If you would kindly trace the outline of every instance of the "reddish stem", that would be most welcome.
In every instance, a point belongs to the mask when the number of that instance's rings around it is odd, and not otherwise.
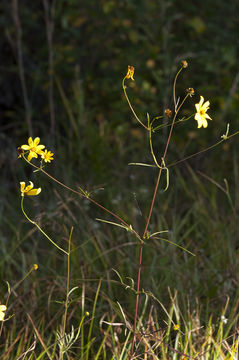
[[[151,217],[155,202],[156,197],[162,172],[163,164],[164,164],[172,134],[173,129],[177,115],[181,107],[189,95],[187,94],[178,108],[175,112],[175,113],[171,126],[166,145],[164,151],[161,164],[158,175],[154,190],[150,208],[142,238],[140,245],[140,249],[139,262],[138,268],[137,287],[136,301],[135,308],[134,324],[133,331],[133,337],[132,342],[130,359],[132,359],[134,349],[136,328],[137,326],[137,320],[139,304],[139,294],[140,288],[141,270],[142,266],[143,250],[143,241],[146,235]]]

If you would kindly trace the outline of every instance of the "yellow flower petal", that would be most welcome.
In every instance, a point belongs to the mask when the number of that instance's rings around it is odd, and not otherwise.
[[[30,147],[33,147],[34,146],[33,143],[32,137],[29,137],[28,139],[28,143]]]
[[[28,145],[23,145],[22,144],[21,149],[25,150],[29,150],[30,148],[30,146]]]
[[[212,120],[210,116],[207,114],[205,114],[205,118]]]
[[[195,120],[200,121],[201,121],[201,117],[199,113],[197,112],[195,115]]]
[[[40,140],[40,138],[38,137],[36,137],[33,142],[33,146],[35,147],[39,144]]]
[[[26,195],[30,196],[34,196],[39,194],[41,192],[41,188],[37,188],[39,189],[32,189],[27,192]]]
[[[33,151],[30,150],[28,157],[28,161],[30,162],[31,161],[33,157],[36,158],[38,157],[37,153]]]
[[[45,146],[43,145],[39,145],[35,148],[35,152],[40,155],[41,155],[43,151],[41,150],[45,148]]]
[[[203,106],[202,105],[204,101],[204,97],[202,96],[200,96],[200,99],[199,106]]]
[[[24,192],[25,186],[25,182],[20,182],[20,188],[21,192]]]
[[[29,180],[30,185],[26,186],[25,190],[23,191],[27,192],[31,190],[34,186],[34,184],[30,181]]]
[[[2,312],[7,310],[7,307],[4,305],[0,305],[0,311]]]
[[[33,196],[37,195],[41,192],[41,188],[38,188],[34,189],[34,185],[30,180],[30,185],[29,185],[25,187],[25,182],[20,182],[20,188],[21,194],[22,196],[26,195]]]
[[[210,105],[210,102],[208,101],[204,103],[202,107],[203,108],[206,110],[208,110]]]

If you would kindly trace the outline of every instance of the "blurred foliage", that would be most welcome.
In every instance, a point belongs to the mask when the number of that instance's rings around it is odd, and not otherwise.
[[[129,91],[138,113],[141,118],[146,120],[146,111],[154,116],[163,113],[164,108],[172,107],[172,81],[181,60],[188,59],[189,65],[178,84],[178,95],[183,96],[185,89],[190,86],[195,88],[197,94],[183,111],[187,114],[194,111],[194,102],[198,100],[200,94],[211,101],[211,115],[214,121],[209,130],[203,133],[203,143],[214,136],[218,139],[218,130],[224,131],[225,126],[224,122],[230,122],[232,130],[238,127],[237,109],[239,98],[237,86],[234,82],[238,74],[238,52],[239,48],[238,31],[238,3],[231,0],[219,3],[215,0],[210,0],[206,2],[180,3],[174,0],[125,1],[107,0],[85,2],[76,0],[58,1],[45,0],[37,2],[26,0],[18,3],[18,13],[22,34],[22,52],[27,91],[32,113],[34,135],[44,136],[49,133],[50,112],[48,99],[50,83],[49,76],[49,67],[46,18],[53,24],[53,32],[51,49],[53,58],[53,99],[57,125],[53,137],[59,134],[68,140],[79,140],[85,144],[73,149],[77,154],[73,160],[77,161],[84,150],[94,154],[87,153],[91,162],[95,162],[94,171],[109,149],[121,150],[122,156],[132,146],[134,151],[142,135],[122,96],[121,81],[129,64],[134,65],[136,82],[129,85]],[[1,57],[1,87],[4,91],[1,97],[1,131],[21,142],[27,135],[27,128],[24,115],[24,102],[19,75],[17,56],[17,36],[19,32],[13,21],[14,13],[12,2],[6,0],[0,3],[0,22],[2,37],[0,41]],[[189,138],[188,128],[182,133],[180,128],[180,138],[183,142]],[[196,132],[195,137],[200,138],[202,133]],[[48,11],[45,10],[44,2],[48,3]],[[229,94],[234,84],[234,92]],[[61,95],[64,91],[65,101]],[[191,127],[195,130],[195,122]]]

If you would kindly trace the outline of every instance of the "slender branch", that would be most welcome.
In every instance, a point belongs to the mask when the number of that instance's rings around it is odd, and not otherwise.
[[[223,142],[228,140],[234,136],[239,134],[239,131],[236,131],[236,132],[228,136],[227,136],[226,140],[224,139],[223,139],[208,147],[204,149],[186,157],[182,159],[172,163],[167,166],[168,168],[171,167],[172,167],[189,159],[201,154],[210,150],[214,148]]]
[[[23,204],[24,196],[22,196],[21,203],[21,209],[24,215],[29,222],[36,226],[41,233],[57,248],[61,251],[67,255],[68,255],[68,252],[67,252],[55,243],[41,228],[37,223],[29,218],[24,209]]]
[[[128,97],[126,90],[125,81],[126,77],[125,76],[122,82],[122,85],[124,93],[125,96],[129,106],[134,116],[139,123],[147,130],[148,130],[147,126],[143,124],[143,122],[139,119],[134,110]]]
[[[137,324],[137,319],[139,304],[140,287],[141,273],[143,253],[143,240],[145,239],[150,221],[155,202],[156,196],[158,189],[163,167],[164,167],[165,159],[167,154],[168,148],[171,138],[174,125],[179,111],[189,95],[189,93],[187,93],[180,105],[179,107],[175,108],[175,112],[171,126],[167,141],[165,147],[162,159],[161,166],[159,169],[158,176],[156,182],[152,199],[147,219],[142,238],[140,245],[140,250],[138,270],[137,285],[136,301],[135,308],[134,324],[133,331],[133,336],[131,350],[131,357],[129,358],[132,358],[134,349],[135,340],[135,336]],[[176,83],[174,80],[174,84],[173,93],[175,97],[175,89]],[[182,69],[182,67],[179,72],[177,74],[175,78],[177,79],[178,75]]]
[[[183,65],[179,70],[174,79],[173,88],[173,98],[175,111],[176,113],[177,107],[176,92],[176,85],[177,79],[179,75],[183,68]]]

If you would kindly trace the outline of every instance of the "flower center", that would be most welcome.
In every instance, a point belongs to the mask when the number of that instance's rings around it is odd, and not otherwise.
[[[200,110],[200,114],[201,116],[205,115],[205,110]]]

